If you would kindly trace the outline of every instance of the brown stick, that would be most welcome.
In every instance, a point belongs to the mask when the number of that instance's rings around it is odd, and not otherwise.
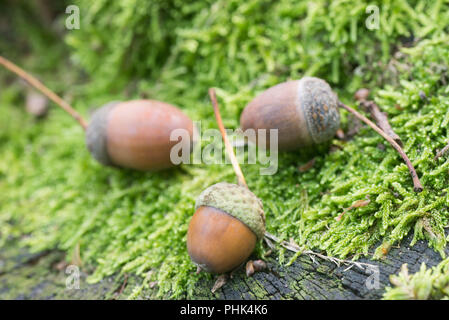
[[[449,151],[449,141],[448,144],[442,149],[437,153],[434,159],[434,161],[436,161],[448,151]]]
[[[77,120],[85,131],[87,127],[87,123],[80,114],[76,111],[66,102],[49,89],[38,80],[16,65],[0,55],[0,64],[26,81],[34,87],[40,91],[51,100],[72,116],[76,120]]]
[[[363,109],[371,114],[371,116],[379,127],[390,136],[403,148],[403,144],[400,138],[394,131],[389,124],[387,114],[381,111],[378,105],[374,101],[368,100],[370,94],[369,90],[365,88],[361,88],[354,93],[354,98],[358,101]]]
[[[403,148],[403,144],[400,138],[394,131],[391,127],[388,121],[387,113],[381,111],[378,105],[374,101],[364,100],[360,101],[360,105],[371,114],[371,116],[375,121],[379,128],[380,128],[394,140],[399,145]]]
[[[242,186],[247,187],[246,181],[239,165],[233,149],[228,139],[222,120],[220,113],[215,91],[212,87],[209,90],[209,94],[214,110],[216,120],[223,139],[224,141],[225,147],[229,156],[234,170],[236,174],[238,180],[238,184]]]
[[[423,188],[420,181],[415,169],[412,164],[408,157],[403,150],[400,145],[381,129],[379,127],[364,116],[355,110],[339,101],[339,107],[344,109],[353,114],[362,121],[364,122],[379,134],[392,145],[395,150],[399,153],[406,164],[410,172],[413,181],[414,187],[414,192],[422,192]]]

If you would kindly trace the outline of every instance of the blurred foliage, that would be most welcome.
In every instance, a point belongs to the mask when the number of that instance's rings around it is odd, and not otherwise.
[[[63,44],[64,38],[64,26],[61,22],[59,14],[65,10],[65,1],[60,1],[38,0],[33,1],[23,0],[6,0],[0,2],[0,53],[9,58],[20,57],[22,63],[27,63],[34,67],[36,72],[44,72],[55,69],[59,65],[66,48]]]
[[[239,116],[245,105],[260,91],[279,82],[308,75],[317,75],[331,82],[344,101],[361,85],[370,87],[377,102],[389,115],[393,127],[401,137],[425,187],[425,192],[415,195],[407,168],[395,151],[370,129],[364,127],[350,142],[332,141],[338,148],[329,153],[329,145],[279,155],[279,171],[273,176],[260,176],[260,165],[242,165],[250,189],[264,201],[268,230],[286,240],[292,238],[302,246],[340,257],[358,258],[361,254],[380,257],[413,229],[416,240],[425,239],[442,254],[447,241],[443,228],[449,221],[448,171],[449,160],[443,157],[436,164],[433,160],[434,151],[443,147],[448,139],[449,110],[448,89],[449,43],[447,35],[449,16],[449,1],[269,1],[261,0],[239,1],[135,1],[78,0],[81,10],[81,30],[66,31],[66,42],[70,48],[71,70],[65,67],[66,59],[52,60],[53,47],[43,51],[34,47],[20,61],[34,72],[46,67],[44,80],[50,87],[75,96],[73,107],[84,112],[111,100],[150,97],[178,105],[204,128],[217,128],[207,94],[208,87],[216,86],[226,127],[237,128]],[[57,248],[67,251],[69,261],[78,245],[85,270],[93,273],[89,280],[96,281],[116,272],[133,272],[145,278],[130,297],[137,297],[150,282],[157,281],[160,297],[192,296],[197,280],[207,274],[195,275],[185,247],[187,225],[193,212],[195,198],[208,186],[220,181],[235,182],[232,166],[212,165],[187,165],[160,173],[144,173],[102,167],[92,159],[85,148],[83,132],[76,123],[59,109],[54,109],[45,121],[38,123],[16,106],[22,104],[19,85],[2,88],[0,99],[0,244],[15,236],[34,251]],[[367,3],[380,6],[380,29],[370,31],[365,26]],[[370,197],[370,204],[347,212],[339,222],[335,218],[353,202]],[[297,169],[315,157],[314,168],[302,173]],[[344,129],[349,126],[348,116],[342,111]],[[286,264],[283,250],[279,250],[279,263]],[[82,69],[88,73],[88,81],[83,81]],[[63,26],[64,15],[55,20]],[[259,245],[258,254],[265,249]],[[422,100],[421,91],[428,97]]]
[[[121,90],[126,83],[142,78],[162,81],[176,77],[178,90],[182,91],[191,90],[194,79],[195,86],[200,88],[214,85],[234,92],[251,83],[258,88],[273,85],[284,79],[312,75],[326,78],[332,84],[345,88],[357,74],[357,81],[350,89],[354,89],[361,81],[378,85],[382,83],[384,72],[391,56],[399,47],[432,34],[442,34],[448,31],[449,10],[447,1],[411,1],[399,0],[368,1],[328,0],[310,1],[233,0],[203,1],[159,0],[142,2],[135,0],[118,1],[98,0],[93,3],[89,0],[79,0],[82,10],[81,29],[68,35],[67,42],[74,50],[76,59],[92,76],[94,84],[102,88],[111,86]],[[380,9],[379,22],[381,26],[378,30],[367,30],[365,23],[371,13],[366,11],[367,5],[378,5]],[[259,80],[268,77],[264,82]]]

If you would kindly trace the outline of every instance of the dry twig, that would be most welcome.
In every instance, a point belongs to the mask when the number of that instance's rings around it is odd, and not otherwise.
[[[386,140],[387,140],[400,155],[406,164],[408,168],[413,181],[414,187],[414,192],[422,192],[423,188],[420,181],[415,169],[410,160],[401,147],[395,140],[381,129],[375,124],[364,116],[352,108],[346,105],[339,101],[339,106],[344,109],[351,113],[369,126]]]
[[[448,143],[444,148],[437,152],[437,153],[434,159],[436,161],[447,152],[449,151],[449,141]]]
[[[381,111],[378,105],[373,101],[362,101],[361,100],[360,105],[371,114],[371,116],[375,121],[379,128],[380,128],[393,139],[396,143],[402,147],[404,145],[403,144],[400,138],[394,131],[388,121],[388,118],[386,113]]]
[[[44,85],[38,80],[34,77],[10,61],[0,55],[0,64],[10,71],[14,73],[26,81],[35,88],[40,91],[51,100],[72,116],[76,120],[77,120],[85,131],[87,127],[87,123],[80,114],[76,111],[65,101]]]
[[[209,89],[209,94],[214,110],[215,115],[226,149],[231,161],[234,170],[238,180],[238,184],[242,186],[247,187],[246,181],[239,165],[232,146],[228,139],[222,120],[219,110],[219,108],[214,87]]]
[[[317,263],[314,257],[318,257],[324,260],[329,261],[335,264],[339,267],[342,265],[348,265],[349,267],[345,271],[350,269],[351,267],[355,266],[362,270],[366,269],[363,267],[376,268],[376,266],[371,264],[348,260],[338,259],[340,258],[331,257],[309,250],[305,250],[300,247],[292,241],[288,242],[284,241],[273,235],[265,231],[265,235],[264,239],[270,247],[274,245],[270,241],[271,239],[286,249],[296,253],[306,254],[311,258],[314,263]]]

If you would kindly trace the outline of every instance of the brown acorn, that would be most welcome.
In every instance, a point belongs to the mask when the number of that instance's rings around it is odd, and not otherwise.
[[[174,145],[181,143],[179,150],[192,150],[194,126],[190,118],[177,108],[169,104],[153,100],[136,100],[125,102],[111,102],[97,110],[93,115],[90,124],[86,122],[82,116],[65,101],[44,85],[37,79],[4,57],[0,56],[0,64],[26,81],[69,114],[86,130],[86,143],[94,158],[104,165],[123,167],[141,170],[157,170],[171,167],[175,165],[170,158],[170,154]],[[174,129],[183,129],[189,135],[189,139],[171,141],[170,136]]]
[[[232,270],[244,263],[254,250],[257,240],[263,238],[265,230],[265,218],[261,201],[247,188],[239,185],[221,182],[211,186],[202,192],[198,198],[195,206],[196,210],[190,222],[187,235],[187,247],[190,257],[200,268],[213,273],[224,273]]]
[[[154,170],[166,168],[174,165],[170,159],[171,147],[179,142],[169,140],[170,132],[175,129],[186,129],[189,134],[190,141],[184,141],[181,150],[185,150],[184,142],[191,144],[194,129],[189,118],[176,108],[165,103],[151,100],[139,100],[122,103],[110,103],[96,112],[89,126],[81,115],[66,102],[31,75],[4,57],[0,56],[0,64],[26,81],[73,117],[88,132],[86,138],[89,150],[98,161],[105,164],[144,170]],[[421,192],[423,188],[413,165],[399,144],[379,127],[357,111],[338,100],[328,84],[323,80],[311,77],[306,77],[300,80],[282,83],[267,90],[254,99],[245,109],[241,116],[241,125],[243,130],[256,129],[256,141],[259,129],[277,129],[279,134],[279,150],[287,150],[323,142],[332,138],[339,127],[340,118],[338,108],[344,109],[368,125],[392,145],[406,163],[413,181],[415,192]],[[240,185],[246,185],[244,178],[227,137],[219,114],[214,89],[209,90],[220,130]],[[266,142],[270,144],[269,130]],[[135,111],[134,115],[129,111]]]
[[[284,82],[268,89],[251,101],[242,112],[240,120],[241,128],[245,131],[249,129],[255,130],[255,142],[262,138],[266,138],[266,146],[270,145],[270,128],[278,131],[278,150],[291,150],[328,141],[335,135],[340,125],[340,119],[339,108],[344,109],[369,126],[391,144],[401,156],[409,169],[413,182],[415,192],[421,192],[423,188],[413,165],[399,144],[390,136],[375,124],[357,111],[341,102],[326,81],[313,77],[305,77],[299,80]],[[357,93],[355,97],[362,100],[367,98],[370,92],[366,89]],[[259,129],[266,129],[265,136],[261,136],[264,132],[259,132]],[[253,139],[252,135],[248,134],[249,139]]]
[[[338,106],[338,98],[326,81],[312,77],[305,77],[299,80],[289,81],[273,86],[260,94],[248,104],[241,115],[240,122],[242,130],[254,129],[257,137],[259,129],[267,129],[266,141],[268,146],[270,142],[269,129],[278,129],[278,150],[291,150],[324,142],[329,140],[334,136],[340,125],[340,118]]]
[[[194,130],[194,125],[190,118],[174,106],[163,102],[152,100],[133,100],[125,102],[112,102],[98,109],[93,115],[86,131],[86,141],[88,149],[96,160],[103,164],[142,170],[156,170],[168,168],[174,166],[170,158],[171,148],[179,141],[170,141],[170,135],[174,129],[185,129],[189,134],[190,140],[181,142],[187,144],[190,149]]]
[[[201,193],[196,202],[194,214],[189,224],[187,235],[187,248],[192,261],[201,269],[214,273],[223,273],[231,271],[246,261],[253,251],[258,240],[263,238],[265,231],[265,217],[261,200],[254,195],[248,188],[244,177],[227,136],[219,111],[215,90],[211,88],[209,93],[214,109],[216,120],[224,141],[225,146],[238,180],[238,184],[232,184],[224,182],[218,183],[209,187]]]

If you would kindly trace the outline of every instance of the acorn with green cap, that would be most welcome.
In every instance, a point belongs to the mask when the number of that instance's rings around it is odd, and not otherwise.
[[[209,91],[218,125],[222,134],[225,146],[230,157],[234,169],[238,178],[238,184],[222,182],[212,185],[202,192],[196,201],[195,212],[190,222],[187,235],[187,248],[192,261],[200,268],[212,273],[222,274],[233,270],[245,262],[249,257],[255,248],[257,241],[263,238],[265,231],[265,217],[261,200],[250,191],[247,186],[224,129],[219,112],[214,89],[210,89]]]

